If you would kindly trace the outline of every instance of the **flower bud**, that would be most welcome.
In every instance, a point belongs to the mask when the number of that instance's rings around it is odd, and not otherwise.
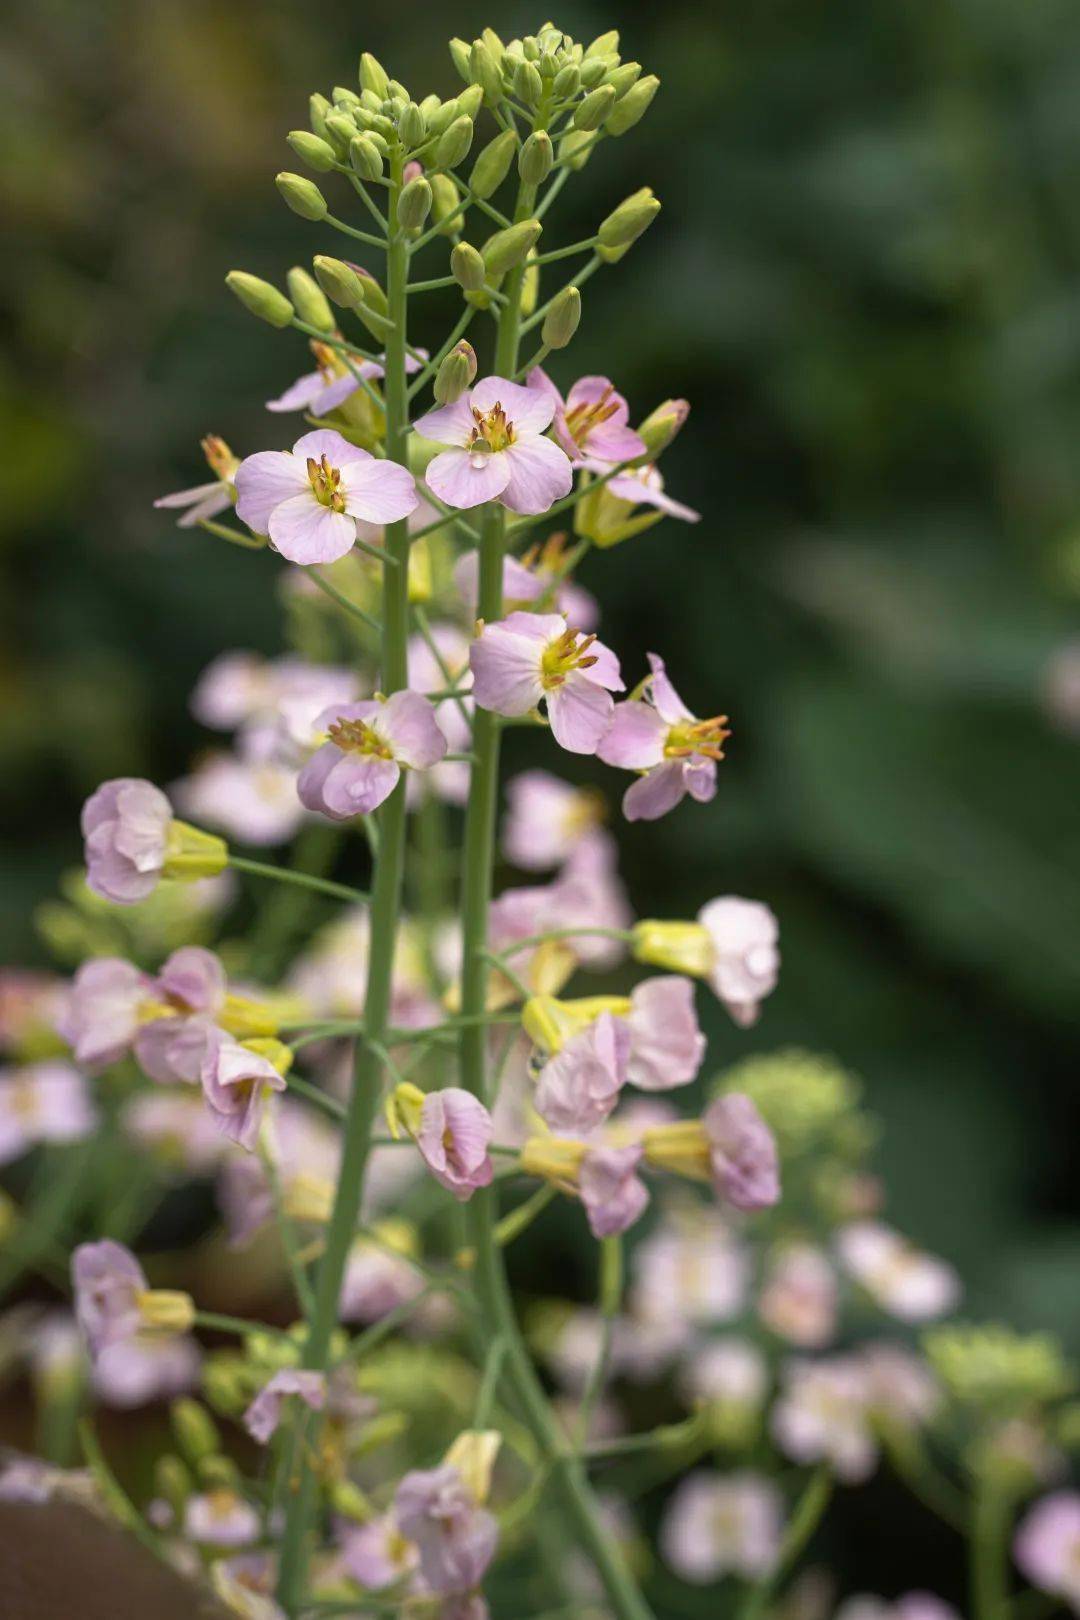
[[[287,273],[287,288],[297,315],[301,320],[323,332],[332,332],[336,324],[334,314],[324,293],[312,276],[300,267],[294,267]]]
[[[475,120],[483,103],[483,93],[481,87],[476,84],[469,84],[458,98],[459,112]]]
[[[314,133],[325,140],[326,132],[325,118],[331,109],[331,104],[325,96],[319,93],[314,93],[309,99],[309,122]]]
[[[335,1190],[333,1183],[326,1179],[304,1172],[291,1176],[285,1187],[282,1203],[284,1213],[293,1219],[307,1224],[324,1225],[329,1221],[334,1206]]]
[[[271,284],[249,273],[233,270],[225,277],[226,285],[250,312],[277,328],[282,328],[290,324],[294,316],[294,309],[289,300]]]
[[[382,176],[384,167],[382,155],[369,135],[358,134],[353,137],[349,145],[349,161],[352,168],[359,178],[364,181],[376,181]]]
[[[269,1003],[229,992],[217,1017],[218,1024],[230,1034],[245,1044],[258,1037],[269,1037],[275,1035],[279,1027],[280,1013]]]
[[[294,1056],[292,1049],[282,1041],[272,1036],[259,1035],[243,1040],[241,1044],[245,1049],[265,1059],[282,1075],[287,1074],[293,1066]]]
[[[684,399],[664,401],[641,423],[637,430],[647,447],[646,461],[655,461],[662,451],[671,443],[683,426],[689,414],[690,404]]]
[[[493,1469],[502,1441],[501,1433],[496,1430],[467,1430],[459,1434],[444,1456],[444,1463],[456,1467],[474,1501],[479,1505],[488,1500]]]
[[[359,70],[359,81],[362,87],[383,98],[387,95],[389,80],[386,72],[376,58],[369,51],[361,55]]]
[[[425,117],[417,104],[410,101],[406,106],[398,121],[398,131],[401,141],[407,149],[413,150],[422,145],[427,135],[427,125]]]
[[[521,315],[528,317],[534,313],[538,301],[540,281],[540,268],[536,261],[536,254],[530,254],[522,281],[520,300]]]
[[[477,292],[485,285],[486,273],[484,259],[478,250],[471,244],[463,242],[456,245],[451,253],[450,260],[451,272],[458,283],[466,292]]]
[[[395,1086],[385,1103],[385,1112],[391,1136],[397,1141],[404,1133],[415,1138],[420,1130],[422,1113],[425,1097],[424,1092],[412,1082],[402,1081]]]
[[[466,157],[471,147],[474,133],[474,126],[472,118],[466,115],[460,115],[453,120],[440,136],[435,149],[435,161],[437,166],[443,168],[454,167]]]
[[[339,159],[344,160],[347,156],[350,144],[358,129],[356,121],[351,117],[339,112],[331,112],[325,119],[325,137]]]
[[[618,206],[599,226],[597,235],[602,257],[610,262],[609,254],[620,256],[649,226],[660,210],[660,203],[649,187],[643,187]]]
[[[599,85],[606,75],[607,68],[603,60],[599,58],[594,58],[581,63],[579,69],[581,87],[590,90]]]
[[[182,1291],[148,1289],[138,1295],[137,1304],[142,1323],[147,1329],[173,1333],[188,1332],[194,1324],[195,1316],[194,1301],[190,1295]]]
[[[449,49],[453,64],[461,77],[467,84],[471,81],[470,47],[467,42],[455,36],[449,42]]]
[[[490,107],[496,107],[503,98],[502,75],[499,71],[498,58],[493,55],[482,39],[475,39],[469,55],[469,76],[473,83],[479,85],[484,94],[484,99]]]
[[[523,262],[541,234],[542,226],[539,220],[529,219],[495,233],[485,242],[481,250],[484,264],[488,274],[498,275],[512,270]]]
[[[528,1139],[521,1149],[520,1168],[523,1174],[547,1181],[565,1190],[571,1191],[576,1188],[581,1164],[587,1150],[585,1142],[546,1136]]]
[[[611,136],[620,136],[636,125],[647,111],[659,88],[660,80],[653,74],[638,80],[615,104],[608,116],[605,127]]]
[[[444,221],[449,221],[444,232],[449,235],[456,234],[460,228],[460,216],[458,209],[460,194],[456,183],[452,177],[446,174],[432,173],[430,180],[432,191],[432,217],[437,226],[442,227]]]
[[[576,128],[583,131],[590,132],[597,130],[611,111],[616,99],[615,90],[609,85],[601,85],[589,93],[576,108],[573,121]]]
[[[319,254],[313,261],[315,276],[323,290],[334,303],[346,308],[354,309],[364,302],[364,292],[361,279],[353,268],[345,261]]]
[[[361,1489],[352,1480],[339,1480],[330,1487],[329,1494],[330,1504],[335,1514],[359,1524],[366,1523],[377,1516],[377,1511],[374,1505]]]
[[[401,81],[392,78],[387,81],[386,95],[391,99],[400,101],[405,104],[412,100],[408,89]]]
[[[529,136],[520,150],[518,160],[518,170],[521,180],[528,185],[539,185],[546,179],[551,170],[554,160],[554,152],[550,136],[544,131],[537,131]]]
[[[435,137],[440,136],[460,114],[457,97],[450,98],[444,102],[435,96],[430,96],[420,103],[420,108],[424,115],[429,135]]]
[[[577,286],[567,286],[556,298],[544,319],[541,329],[542,343],[550,349],[561,349],[568,345],[577,330],[581,317],[581,297]]]
[[[361,96],[349,86],[333,86],[331,93],[331,100],[335,106],[350,108],[361,104]]]
[[[182,1397],[173,1401],[170,1407],[170,1419],[179,1449],[191,1463],[196,1465],[208,1456],[218,1453],[221,1449],[221,1437],[216,1425],[205,1406],[198,1401],[189,1397]]]
[[[496,62],[500,61],[506,49],[503,41],[493,28],[487,26],[481,30],[481,39]]]
[[[410,604],[416,603],[425,604],[431,601],[434,593],[434,581],[429,537],[422,537],[411,544],[409,551],[407,569],[407,597]]]
[[[559,142],[559,156],[573,172],[582,169],[592,154],[593,144],[589,133],[571,129]]]
[[[158,1457],[154,1467],[154,1479],[155,1495],[167,1502],[177,1522],[182,1522],[186,1501],[193,1488],[193,1482],[187,1469],[179,1457],[172,1454],[165,1454]]]
[[[310,221],[318,221],[324,218],[328,211],[327,203],[318,187],[311,181],[303,177],[286,172],[277,174],[275,182],[280,193],[290,209],[301,217]]]
[[[430,183],[424,177],[418,177],[411,180],[404,187],[399,195],[397,207],[397,219],[399,226],[407,230],[419,229],[425,222],[431,207],[432,195]]]
[[[461,340],[445,357],[437,372],[433,387],[434,398],[442,405],[453,404],[470,387],[477,374],[477,359],[474,349],[467,341]]]
[[[528,106],[537,106],[543,95],[544,88],[539,69],[531,61],[521,61],[514,72],[514,88],[520,99]]]
[[[621,65],[608,74],[606,83],[615,90],[616,98],[620,99],[625,95],[638,79],[641,73],[641,64],[636,62],[629,62]]]
[[[356,271],[360,284],[364,308],[386,317],[388,311],[388,302],[386,294],[381,284],[371,273],[359,266],[353,265],[352,268]]]
[[[553,94],[560,99],[566,99],[575,95],[580,85],[580,72],[576,64],[570,62],[558,71],[553,82]]]
[[[619,30],[609,30],[596,38],[585,50],[585,59],[587,60],[617,52],[620,38]]]
[[[469,181],[470,187],[479,198],[486,199],[496,191],[507,175],[517,144],[517,138],[513,130],[505,130],[495,137],[481,150],[474,162]]]
[[[336,159],[333,147],[324,139],[318,135],[305,130],[293,130],[287,137],[288,143],[296,155],[310,167],[318,172],[328,172],[335,167]]]

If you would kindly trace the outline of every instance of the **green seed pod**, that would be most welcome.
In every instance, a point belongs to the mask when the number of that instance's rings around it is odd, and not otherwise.
[[[470,55],[470,75],[472,82],[481,87],[484,100],[489,106],[496,106],[503,98],[503,89],[502,78],[498,65],[498,58],[494,56],[482,40],[475,40]]]
[[[458,99],[459,113],[466,115],[475,120],[483,103],[483,92],[480,84],[470,84],[461,94]]]
[[[349,161],[353,170],[362,181],[376,182],[383,174],[384,166],[382,155],[370,137],[366,135],[355,135],[350,143],[349,150]]]
[[[665,450],[681,429],[689,415],[690,405],[685,399],[669,399],[656,408],[636,429],[647,446],[647,460],[654,461]]]
[[[577,286],[567,286],[556,298],[544,319],[541,329],[542,342],[550,349],[561,349],[568,345],[580,324],[581,314],[581,296]]]
[[[649,187],[643,187],[622,202],[599,226],[597,234],[603,257],[603,250],[619,252],[629,247],[649,226],[662,206]]]
[[[466,392],[476,377],[478,366],[475,351],[467,341],[462,340],[449,352],[439,367],[433,386],[434,396],[438,403],[445,405],[454,403]]]
[[[424,112],[429,133],[434,136],[441,136],[460,114],[458,98],[452,98],[429,108],[426,103],[421,103],[421,108]]]
[[[331,145],[320,136],[305,130],[295,130],[288,133],[287,140],[294,153],[311,168],[317,172],[328,172],[335,168],[336,161],[335,152]]]
[[[293,267],[287,274],[288,292],[299,318],[307,324],[325,332],[332,332],[336,324],[333,312],[325,294],[313,277],[301,267]]]
[[[620,38],[619,30],[610,30],[596,38],[585,50],[585,58],[590,59],[617,52]]]
[[[439,138],[435,150],[435,159],[437,166],[445,168],[454,167],[466,157],[470,149],[474,133],[474,124],[472,118],[463,115],[456,118]]]
[[[397,212],[398,225],[407,230],[419,229],[424,223],[430,211],[432,200],[431,184],[422,176],[409,181],[402,190],[398,199]]]
[[[250,312],[277,328],[283,328],[291,323],[295,313],[291,302],[270,283],[246,272],[233,270],[226,275],[226,285]]]
[[[453,64],[461,77],[467,84],[471,81],[470,47],[467,42],[455,36],[449,42],[449,49]]]
[[[309,99],[309,121],[314,132],[321,137],[325,138],[325,119],[331,108],[331,104],[325,96],[319,93],[314,93]]]
[[[531,61],[521,61],[514,72],[514,88],[520,99],[528,106],[537,106],[542,98],[544,91],[544,86],[539,70]]]
[[[221,1437],[216,1425],[205,1407],[200,1402],[189,1397],[183,1397],[173,1401],[170,1407],[170,1420],[179,1448],[190,1463],[197,1464],[205,1458],[220,1451]]]
[[[496,191],[506,177],[517,146],[517,137],[513,130],[505,130],[491,140],[480,152],[474,162],[469,182],[471,188],[480,199],[487,199]]]
[[[324,255],[314,257],[313,267],[317,283],[333,302],[344,308],[355,309],[364,303],[364,292],[361,278],[348,262]]]
[[[419,106],[413,102],[408,102],[398,122],[398,133],[405,147],[411,151],[422,145],[427,135],[427,126],[425,117]]]
[[[615,104],[616,94],[611,85],[602,85],[589,93],[576,108],[573,121],[576,128],[582,131],[591,132],[599,128]]]
[[[328,209],[326,201],[318,187],[311,181],[303,177],[283,171],[276,176],[275,183],[283,199],[293,212],[307,220],[318,221],[326,217]]]
[[[389,83],[387,74],[379,62],[371,53],[366,52],[361,55],[359,70],[359,81],[363,89],[371,91],[382,98],[386,97]]]
[[[617,99],[622,97],[630,89],[641,75],[641,63],[631,62],[622,65],[612,71],[608,76],[606,82],[615,90]]]
[[[539,185],[546,179],[551,170],[554,160],[554,151],[550,137],[546,131],[537,131],[529,136],[520,150],[518,160],[518,172],[522,181],[530,185]]]
[[[450,255],[450,269],[456,281],[467,292],[477,292],[484,286],[486,278],[485,262],[479,251],[471,244],[463,242],[455,246]]]
[[[570,63],[561,68],[556,75],[553,82],[553,92],[560,99],[567,99],[576,94],[580,84],[580,73],[576,64]]]
[[[454,234],[460,230],[461,216],[457,211],[460,200],[460,194],[454,179],[448,175],[435,173],[431,176],[432,200],[432,218],[435,224],[441,227],[444,221],[449,221],[444,234]]]
[[[358,127],[354,119],[342,113],[331,112],[325,120],[326,139],[340,160],[347,159],[350,143],[357,133]]]
[[[606,75],[607,70],[601,58],[593,58],[581,63],[579,69],[581,86],[587,90],[599,85]]]
[[[661,82],[655,75],[650,75],[637,81],[616,103],[609,114],[605,126],[609,135],[616,136],[622,135],[639,122],[652,103]]]
[[[494,233],[484,244],[481,250],[484,264],[489,275],[501,275],[521,265],[543,230],[539,220],[532,219],[520,222],[506,229]]]

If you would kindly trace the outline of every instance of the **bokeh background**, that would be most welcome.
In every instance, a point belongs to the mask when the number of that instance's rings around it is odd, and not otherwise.
[[[712,1017],[715,1062],[793,1044],[834,1054],[861,1076],[883,1129],[879,1158],[895,1223],[962,1267],[970,1312],[1058,1330],[1080,1350],[1080,1213],[1074,1141],[1080,972],[1080,679],[1068,693],[1066,650],[1080,623],[1080,13],[1068,0],[866,0],[860,7],[741,2],[713,12],[692,0],[643,8],[565,4],[556,20],[579,39],[621,25],[624,51],[664,81],[649,118],[627,139],[605,143],[553,216],[549,236],[573,241],[637,185],[654,185],[665,212],[623,264],[589,283],[582,329],[556,375],[610,371],[640,415],[672,393],[690,398],[694,414],[664,463],[669,489],[705,513],[695,530],[669,524],[587,563],[582,581],[603,596],[605,635],[633,670],[651,647],[668,653],[694,709],[731,714],[734,733],[716,802],[651,827],[622,828],[627,878],[639,913],[690,914],[705,896],[732,890],[768,901],[781,916],[785,971],[760,1025],[749,1036]],[[302,6],[295,0],[17,0],[0,67],[0,204],[12,246],[0,262],[6,353],[0,372],[0,778],[5,820],[2,945],[6,962],[43,961],[33,914],[78,856],[77,806],[99,779],[122,772],[170,782],[205,741],[186,710],[193,679],[222,647],[284,650],[273,562],[173,528],[152,497],[204,477],[196,441],[212,429],[242,453],[286,442],[261,405],[304,367],[303,339],[254,324],[222,287],[234,265],[274,278],[335,241],[287,212],[271,184],[312,89],[350,81],[364,47],[417,87],[450,93],[457,82],[442,42],[492,21],[507,38],[542,21],[517,5]],[[922,1542],[942,1590],[955,1590],[954,1553],[885,1481],[846,1503],[833,1549],[852,1581],[887,1591],[905,1585],[904,1539]]]

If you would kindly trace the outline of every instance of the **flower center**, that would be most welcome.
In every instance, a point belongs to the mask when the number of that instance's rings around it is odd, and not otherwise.
[[[483,413],[473,406],[472,413],[475,422],[465,448],[481,456],[504,451],[515,442],[516,436],[513,423],[509,421],[500,402],[496,402],[490,411]]]
[[[579,640],[580,632],[568,627],[562,635],[549,643],[542,654],[540,672],[541,682],[545,690],[551,690],[563,684],[569,674],[577,669],[584,670],[593,667],[598,661],[597,655],[590,654],[589,650],[597,638],[593,633]]]
[[[565,422],[568,431],[579,447],[583,448],[591,432],[612,416],[618,410],[618,403],[611,400],[615,389],[610,383],[597,401],[583,402],[565,412]]]
[[[317,367],[328,383],[346,374],[346,367],[335,350],[328,345],[317,340],[312,340],[310,348],[316,362]]]
[[[337,512],[345,512],[345,496],[340,487],[341,477],[340,470],[332,466],[327,455],[323,455],[318,461],[311,457],[307,457],[307,473],[313,494],[319,503]]]
[[[390,746],[370,724],[360,718],[341,718],[328,727],[328,739],[344,752],[353,752],[391,760],[393,756]]]
[[[664,746],[664,754],[667,759],[690,758],[696,754],[716,760],[724,759],[722,743],[732,734],[726,726],[728,716],[720,715],[712,718],[696,721],[680,722],[669,729]]]

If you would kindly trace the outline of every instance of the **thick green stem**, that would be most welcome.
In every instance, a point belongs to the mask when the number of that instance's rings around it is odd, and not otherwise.
[[[970,1569],[971,1612],[974,1620],[1004,1620],[1009,1612],[1007,1569],[1009,1530],[1009,1517],[1007,1503],[1001,1492],[982,1482],[976,1490],[971,1516]]]
[[[394,952],[400,912],[406,826],[405,785],[401,782],[379,812],[380,837],[370,909],[370,952],[364,1009],[366,1039],[359,1045],[356,1068],[342,1133],[342,1155],[334,1204],[316,1282],[314,1305],[304,1353],[304,1366],[324,1372],[327,1367],[344,1271],[355,1234],[374,1119],[378,1108],[384,1063],[383,1039],[389,1027]],[[399,150],[392,156],[390,200],[391,237],[387,249],[387,300],[393,329],[388,336],[385,367],[386,457],[405,465],[408,418],[406,382],[407,247],[395,228],[403,158]],[[385,527],[386,553],[399,564],[383,569],[381,689],[389,694],[407,685],[408,598],[407,589],[409,539],[405,520]],[[290,1618],[300,1611],[305,1586],[315,1482],[311,1469],[303,1465],[289,1502],[281,1551],[278,1600]],[[298,1421],[301,1438],[315,1420],[303,1409]],[[295,1455],[302,1457],[306,1449],[302,1444]]]

